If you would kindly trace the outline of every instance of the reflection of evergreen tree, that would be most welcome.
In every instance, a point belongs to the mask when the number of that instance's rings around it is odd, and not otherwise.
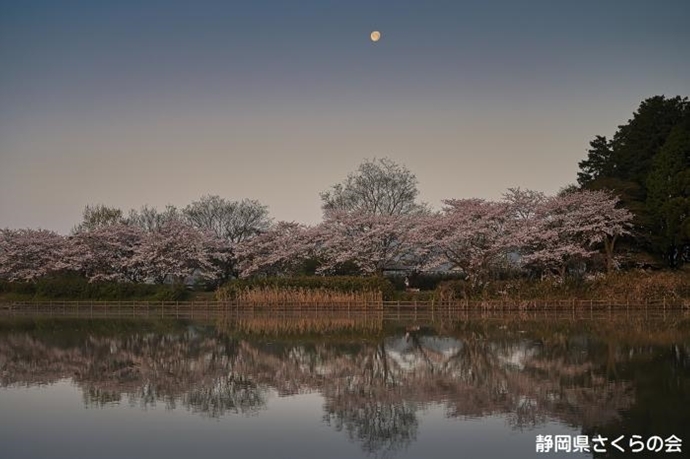
[[[684,440],[682,451],[687,451],[686,439],[690,439],[690,359],[687,346],[673,345],[663,349],[644,347],[624,349],[633,357],[624,365],[620,365],[617,377],[633,381],[636,390],[634,404],[622,412],[620,421],[585,429],[584,433],[591,436],[599,434],[610,439],[614,439],[621,435],[627,435],[622,443],[626,446],[630,435],[641,435],[644,440],[655,435],[664,438],[674,435]],[[595,454],[594,457],[629,457],[629,453],[623,453],[613,448],[606,454]],[[662,453],[651,453],[644,451],[635,454],[635,457],[659,457]]]

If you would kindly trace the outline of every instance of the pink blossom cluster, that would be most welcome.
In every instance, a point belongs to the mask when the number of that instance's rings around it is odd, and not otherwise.
[[[0,279],[31,281],[54,272],[66,270],[79,272],[91,280],[146,282],[180,281],[194,274],[213,281],[226,276],[229,265],[234,274],[245,277],[257,275],[284,275],[297,272],[306,260],[314,260],[321,274],[336,272],[343,265],[353,266],[363,274],[378,274],[391,269],[412,269],[420,271],[457,270],[472,280],[481,281],[493,270],[505,268],[529,269],[564,275],[569,266],[587,261],[598,253],[603,253],[609,270],[614,264],[613,252],[617,239],[631,232],[632,213],[619,206],[618,198],[605,191],[574,191],[550,197],[530,190],[509,189],[498,202],[476,199],[448,199],[440,212],[419,211],[390,215],[344,210],[327,210],[322,222],[313,226],[281,221],[249,238],[234,242],[209,231],[204,231],[182,219],[173,219],[151,228],[119,222],[81,231],[66,237],[47,230],[0,230]]]
[[[345,211],[328,211],[320,224],[310,227],[293,223],[280,223],[262,235],[238,246],[239,271],[242,276],[287,274],[306,259],[317,259],[320,273],[328,273],[347,263],[356,266],[363,274],[374,274],[393,269],[411,269],[422,271],[455,269],[474,281],[484,279],[491,270],[510,267],[565,274],[566,268],[574,263],[586,261],[603,249],[608,265],[612,266],[614,244],[619,237],[630,233],[632,214],[619,206],[618,198],[605,191],[576,191],[552,197],[531,190],[509,189],[499,202],[476,199],[452,199],[444,201],[444,208],[440,213],[418,212],[390,215]]]
[[[213,278],[219,275],[220,265],[228,256],[229,251],[226,242],[208,233],[203,232],[180,220],[170,220],[155,230],[147,231],[138,226],[118,223],[101,226],[89,231],[80,231],[70,236],[62,236],[51,231],[26,229],[20,230],[0,229],[0,278],[12,281],[30,281],[57,272],[68,271],[80,273],[92,281],[149,282],[180,281],[195,274],[207,278]]]

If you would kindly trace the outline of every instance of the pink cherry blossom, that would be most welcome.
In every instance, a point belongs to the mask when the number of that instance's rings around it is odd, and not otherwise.
[[[7,229],[0,229],[0,278],[6,279],[10,281],[32,281],[68,267],[65,260],[66,250],[66,241],[64,237],[48,230],[21,229],[17,230]]]

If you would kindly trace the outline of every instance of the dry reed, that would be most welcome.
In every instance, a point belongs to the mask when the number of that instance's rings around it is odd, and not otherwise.
[[[383,320],[374,318],[364,319],[338,318],[292,318],[288,319],[280,318],[250,318],[237,320],[230,324],[232,328],[243,333],[265,335],[317,334],[336,333],[352,333],[356,332],[375,333],[380,332],[383,327]]]
[[[323,305],[334,306],[342,305],[377,306],[382,305],[383,297],[380,291],[343,292],[325,289],[286,288],[274,287],[262,287],[251,289],[247,288],[237,294],[236,301],[240,304],[250,306],[283,306],[287,305],[302,306],[319,306]]]

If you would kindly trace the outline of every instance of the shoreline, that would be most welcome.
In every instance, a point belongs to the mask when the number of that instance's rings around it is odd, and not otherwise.
[[[168,309],[182,308],[189,309],[223,311],[291,311],[303,313],[318,312],[360,312],[383,310],[407,310],[411,309],[426,310],[532,310],[584,310],[588,309],[605,310],[648,309],[658,310],[669,309],[690,309],[690,299],[661,297],[641,301],[599,300],[574,297],[570,299],[470,299],[443,301],[431,300],[390,300],[363,302],[343,301],[334,301],[322,304],[305,303],[297,301],[287,301],[279,303],[258,304],[254,302],[207,300],[158,301],[144,300],[0,300],[0,310],[14,310],[38,308],[77,308],[85,306],[123,308],[129,307],[135,309],[148,307]]]

